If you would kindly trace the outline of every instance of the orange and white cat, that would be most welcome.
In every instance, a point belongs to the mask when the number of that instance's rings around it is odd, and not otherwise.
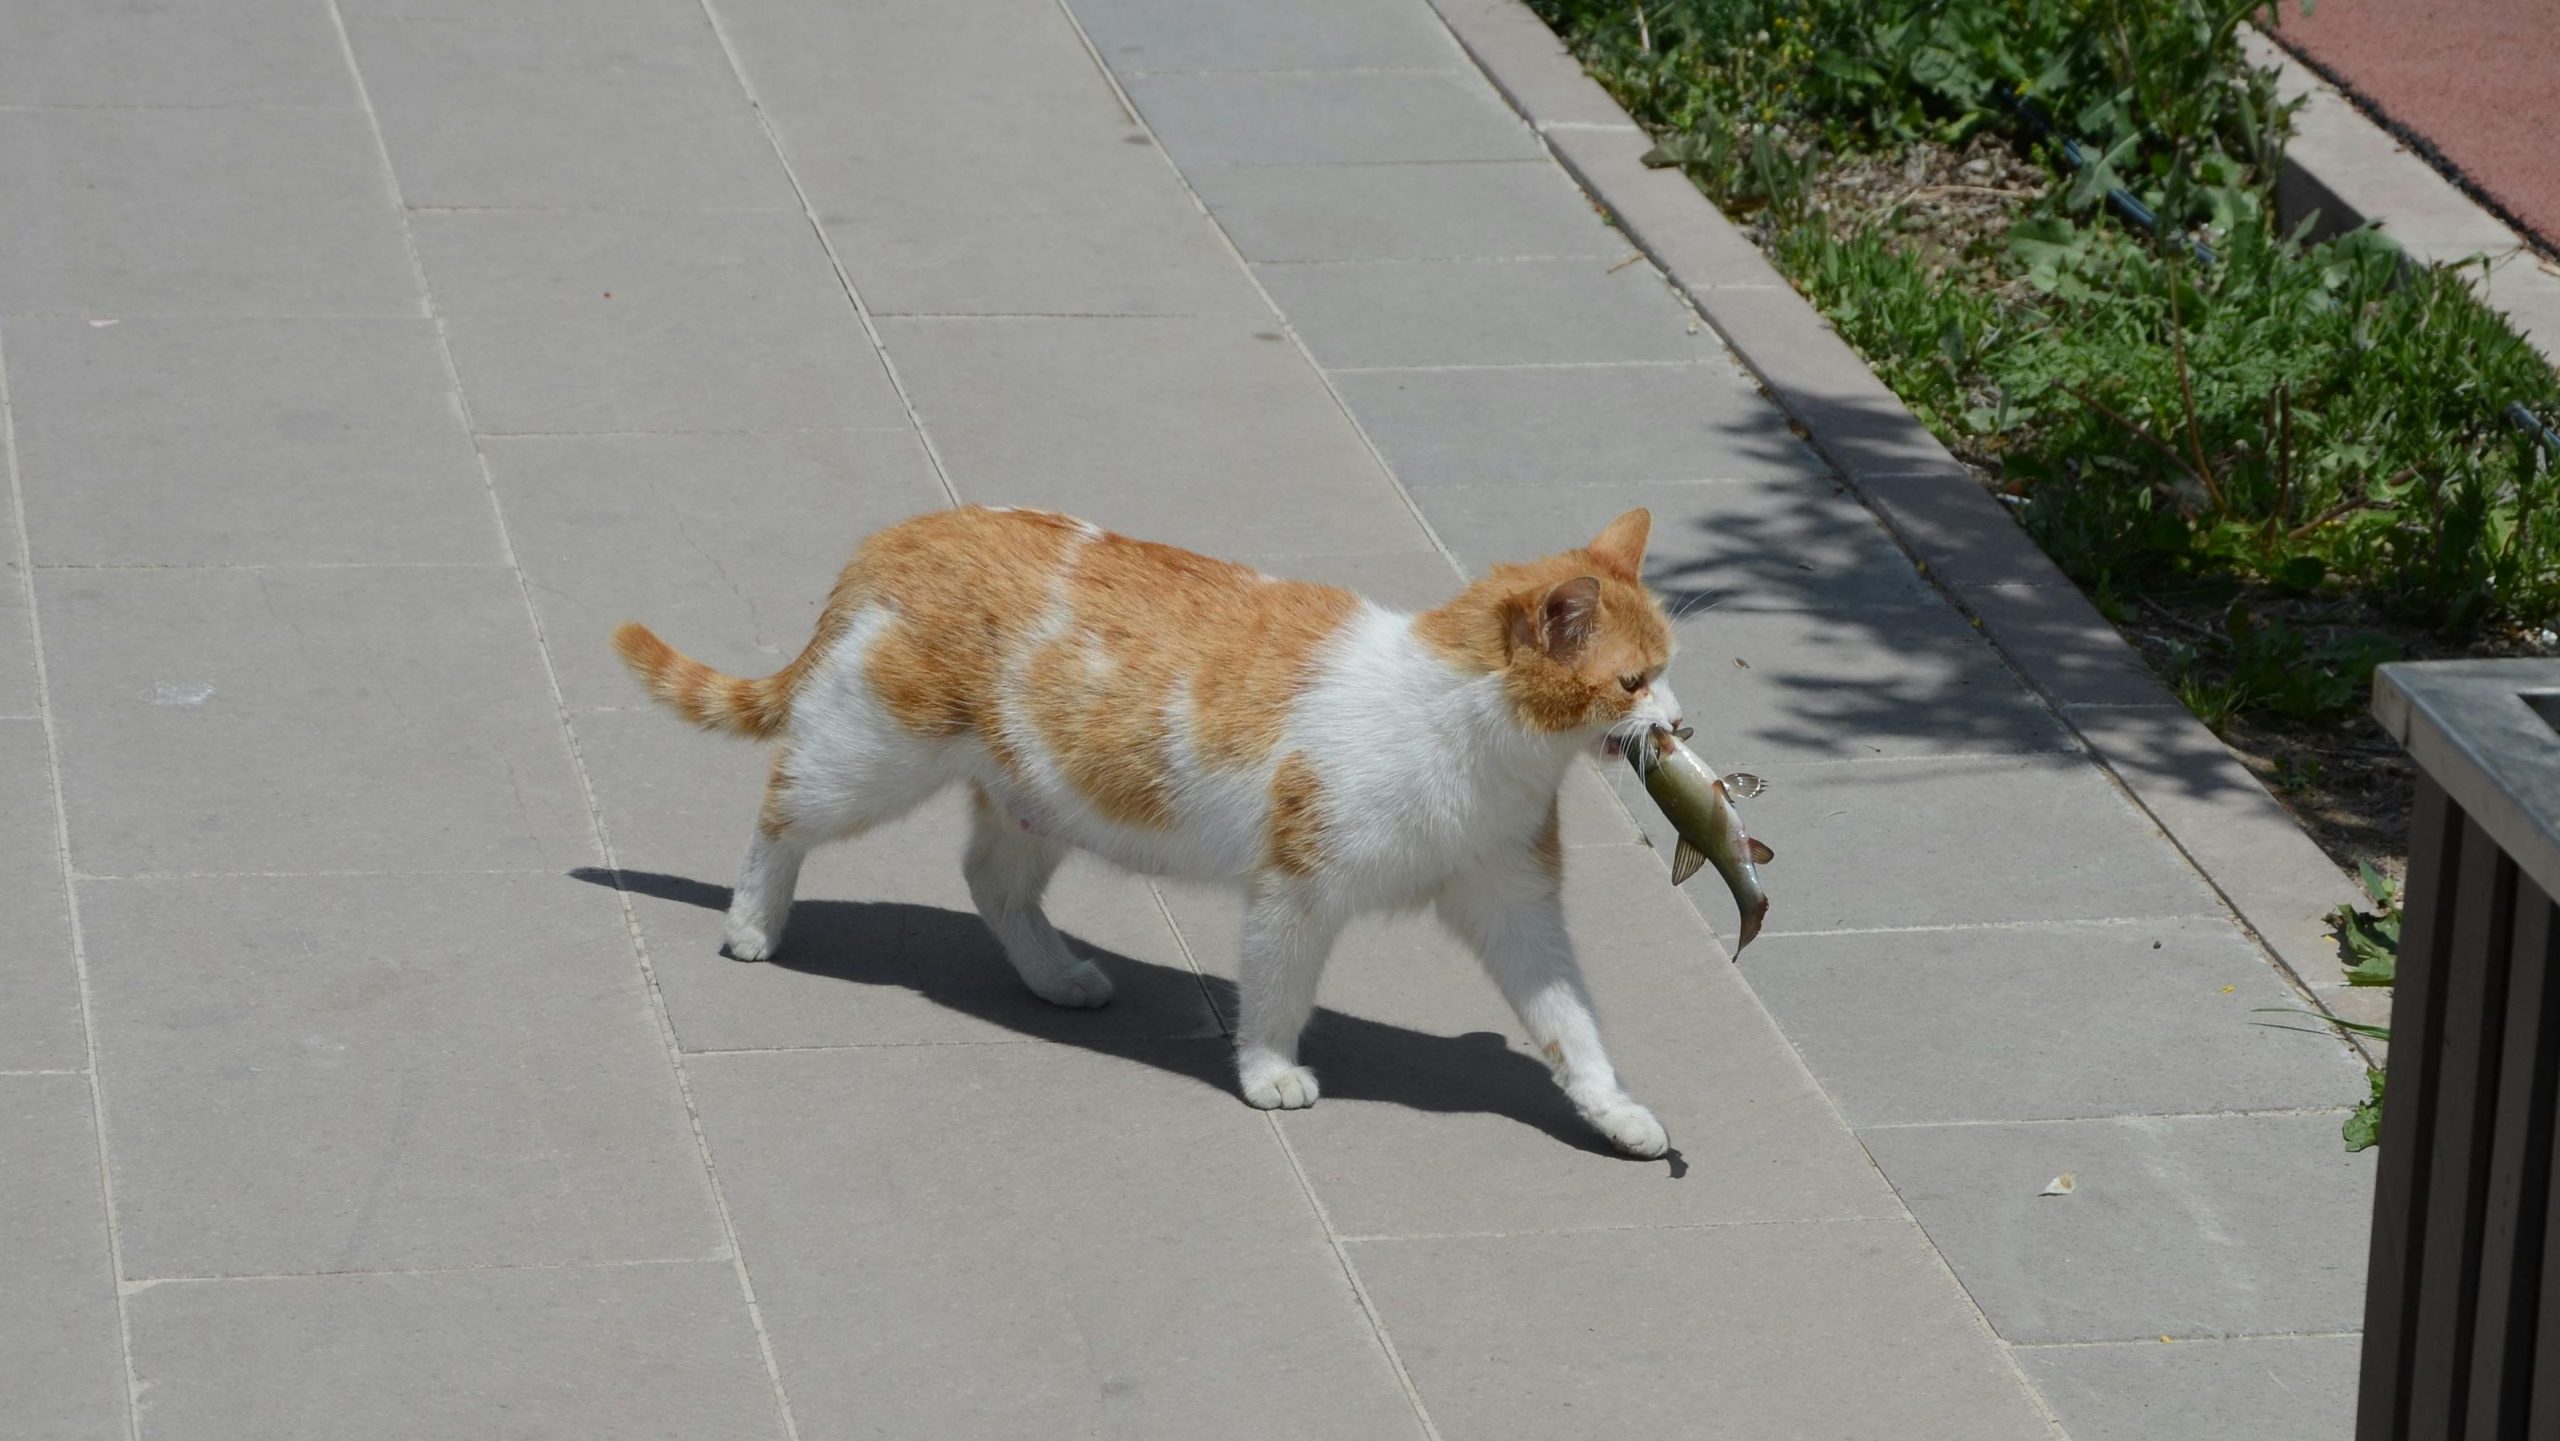
[[[917,517],[870,536],[838,580],[813,638],[792,663],[763,680],[727,676],[680,654],[638,623],[618,630],[614,648],[657,697],[700,727],[779,742],[759,819],[726,922],[727,950],[743,961],[776,953],[808,849],[890,821],[956,782],[971,788],[975,822],[963,865],[975,904],[1027,986],[1064,1007],[1103,1005],[1113,988],[1098,966],[1073,954],[1040,908],[1045,887],[1071,846],[1141,873],[1231,882],[1247,892],[1236,1057],[1243,1098],[1258,1108],[1304,1108],[1319,1092],[1296,1053],[1334,937],[1355,914],[1429,904],[1481,957],[1579,1112],[1621,1150],[1650,1158],[1666,1151],[1663,1127],[1621,1087],[1603,1047],[1562,918],[1558,791],[1574,756],[1681,720],[1663,672],[1673,649],[1668,619],[1638,578],[1651,521],[1643,509],[1622,515],[1585,547],[1490,573],[1435,610],[1406,616],[1330,586],[1292,582],[1050,513],[975,507]]]

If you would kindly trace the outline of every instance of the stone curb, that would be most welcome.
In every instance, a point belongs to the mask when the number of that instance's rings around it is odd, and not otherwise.
[[[2244,26],[2239,37],[2250,64],[2277,68],[2279,96],[2304,99],[2279,177],[2278,210],[2284,224],[2318,213],[2318,234],[2335,234],[2371,220],[2414,261],[2445,266],[2486,260],[2486,274],[2475,263],[2470,277],[2483,300],[2509,318],[2553,366],[2560,367],[2560,274],[2545,268],[2517,234],[2365,114],[2346,96],[2268,35]]]
[[[1883,520],[1898,542],[2062,717],[2314,1001],[2326,1008],[2346,987],[2327,916],[2361,894],[2230,750],[2162,687],[2139,656],[1984,489],[1685,175],[1640,164],[1653,141],[1587,74],[1540,19],[1519,0],[1430,0],[1461,44],[1585,188],[1721,336],[1813,445]],[[2356,1018],[2373,1015],[2359,993]]]

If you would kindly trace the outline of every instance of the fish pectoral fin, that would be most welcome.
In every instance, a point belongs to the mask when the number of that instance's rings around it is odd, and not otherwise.
[[[1675,848],[1672,866],[1672,878],[1675,886],[1682,884],[1707,862],[1707,854],[1683,837]]]
[[[1745,837],[1745,844],[1752,860],[1756,864],[1766,864],[1774,859],[1774,853],[1769,846],[1755,838]]]
[[[1736,772],[1722,778],[1722,782],[1733,799],[1748,799],[1763,793],[1767,788],[1767,783],[1761,778],[1749,773]]]

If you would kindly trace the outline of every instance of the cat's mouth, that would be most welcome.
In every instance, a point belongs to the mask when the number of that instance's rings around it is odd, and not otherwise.
[[[1603,737],[1602,748],[1605,757],[1613,760],[1622,758],[1626,750],[1626,740],[1617,734],[1611,734]]]

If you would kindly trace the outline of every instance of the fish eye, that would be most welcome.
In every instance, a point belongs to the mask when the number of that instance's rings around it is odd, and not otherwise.
[[[1643,689],[1647,683],[1645,675],[1639,674],[1622,675],[1619,679],[1622,686],[1628,693],[1634,693]]]

